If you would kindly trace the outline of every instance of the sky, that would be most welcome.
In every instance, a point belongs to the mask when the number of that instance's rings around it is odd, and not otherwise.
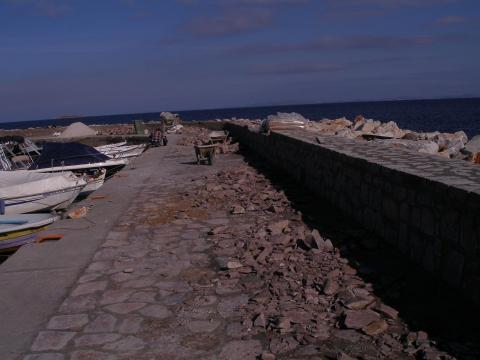
[[[65,115],[92,115],[270,105],[394,99],[480,96],[480,0],[22,0],[0,0],[0,122],[42,119]]]

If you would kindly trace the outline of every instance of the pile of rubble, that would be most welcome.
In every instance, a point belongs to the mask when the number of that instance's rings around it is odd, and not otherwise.
[[[326,119],[319,121],[311,121],[296,113],[279,113],[276,115],[272,115],[263,121],[260,129],[265,132],[279,130],[301,129],[328,136],[338,136],[353,139],[369,140],[396,147],[409,149],[424,153],[432,154],[452,159],[460,159],[480,163],[480,136],[475,137],[469,141],[467,136],[462,130],[454,133],[426,132],[418,132],[400,129],[394,121],[384,122],[364,118],[363,116],[358,116],[352,121],[342,118],[332,120]]]
[[[208,142],[209,136],[210,131],[206,128],[193,126],[186,126],[181,130],[182,137],[177,141],[177,145],[185,146],[189,146],[198,145]]]
[[[183,136],[177,141],[177,145],[186,146],[200,145],[211,144],[211,137],[214,132],[210,130],[203,127],[191,126],[186,126],[181,129],[181,133]],[[218,151],[223,154],[230,153],[234,153],[238,152],[239,148],[239,142],[233,142],[232,138],[228,138],[224,144],[218,144]]]
[[[242,324],[237,330],[245,335],[263,338],[269,345],[270,352],[262,354],[262,359],[274,359],[292,355],[296,358],[322,355],[334,359],[368,359],[389,358],[452,359],[438,350],[423,331],[411,332],[406,324],[400,319],[396,310],[385,304],[375,295],[372,285],[364,281],[331,241],[314,229],[309,229],[302,220],[302,214],[294,210],[285,194],[275,189],[267,178],[248,166],[243,166],[234,170],[225,171],[203,178],[203,184],[186,195],[193,200],[195,207],[213,211],[228,208],[232,217],[229,226],[216,226],[209,231],[209,238],[214,244],[213,253],[221,273],[219,281],[225,288],[242,286],[249,299],[238,299],[244,305],[241,312]]]
[[[127,135],[134,134],[134,129],[132,125],[130,124],[118,124],[116,125],[93,125],[92,127],[96,130],[97,130],[99,135]]]

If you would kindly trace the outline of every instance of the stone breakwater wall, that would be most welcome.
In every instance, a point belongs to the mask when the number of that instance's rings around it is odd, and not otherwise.
[[[288,172],[302,185],[317,196],[333,203],[342,211],[382,238],[406,256],[463,293],[469,299],[480,305],[480,166],[467,163],[380,145],[335,137],[323,136],[318,138],[313,134],[299,131],[273,132],[267,136],[250,130],[245,126],[226,123],[226,129],[245,147],[267,160],[271,164]]]

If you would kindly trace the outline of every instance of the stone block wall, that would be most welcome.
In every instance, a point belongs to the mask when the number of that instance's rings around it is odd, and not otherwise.
[[[244,126],[227,123],[226,127],[241,144],[277,167],[287,172],[314,194],[335,204],[346,214],[359,222],[428,271],[434,273],[475,303],[480,304],[480,218],[480,166],[400,149],[395,149],[382,145],[334,137],[317,137],[311,133],[294,131],[274,132],[269,135],[258,134]]]

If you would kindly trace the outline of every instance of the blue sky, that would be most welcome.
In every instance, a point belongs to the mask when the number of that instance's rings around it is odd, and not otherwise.
[[[384,99],[480,96],[480,1],[476,0],[62,0],[0,0],[0,121],[15,121],[47,118],[68,114],[107,114],[246,106]]]

